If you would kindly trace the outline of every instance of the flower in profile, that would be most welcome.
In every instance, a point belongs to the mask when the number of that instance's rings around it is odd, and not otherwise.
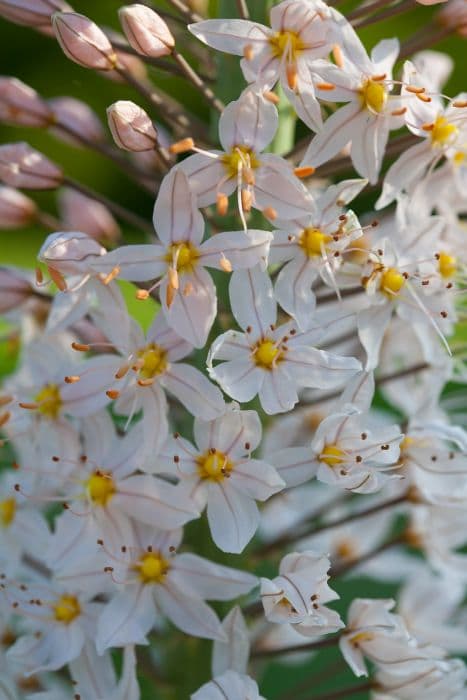
[[[150,118],[142,108],[130,101],[119,101],[107,107],[107,115],[109,127],[115,142],[122,149],[134,152],[153,150],[157,140],[157,133]]]
[[[117,57],[109,40],[102,30],[86,16],[72,12],[56,12],[52,17],[52,26],[59,44],[66,56],[83,67],[98,70],[113,70],[117,63]]]
[[[139,53],[146,56],[155,57],[159,57],[170,54],[175,45],[175,40],[166,23],[161,17],[148,6],[140,4],[125,5],[119,9],[119,16],[122,27],[131,46]]]
[[[23,141],[0,146],[0,180],[11,187],[37,190],[46,189],[56,189],[63,182],[63,173],[61,169],[41,153]]]

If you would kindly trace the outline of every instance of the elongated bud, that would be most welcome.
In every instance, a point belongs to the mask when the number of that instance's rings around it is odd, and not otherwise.
[[[24,142],[17,142],[0,146],[0,178],[5,184],[15,187],[29,189],[54,189],[62,183],[63,175],[61,169],[43,155]]]
[[[71,60],[84,67],[99,70],[114,70],[117,58],[109,39],[97,25],[84,15],[66,12],[54,14],[52,18],[53,28],[58,41],[63,51]]]
[[[107,243],[117,241],[120,236],[120,230],[118,225],[111,213],[103,204],[80,193],[75,190],[67,188],[61,191],[59,198],[59,203],[61,218],[65,228],[74,231],[80,231],[85,233],[92,238],[98,241]]]
[[[155,12],[146,6],[139,4],[134,4],[120,8],[119,15],[122,28],[131,46],[140,54],[152,57],[158,57],[170,54],[175,45],[175,40],[164,20]]]
[[[10,124],[31,127],[48,127],[53,120],[53,116],[52,112],[47,104],[34,89],[17,79],[12,77],[0,77],[0,120]]]
[[[37,210],[36,204],[29,198],[17,190],[6,186],[0,186],[0,229],[14,229],[23,227],[31,223],[35,218]]]
[[[69,131],[75,132],[87,140],[95,143],[105,141],[105,133],[103,127],[99,118],[87,104],[79,100],[72,97],[65,96],[49,99],[48,104],[53,113],[56,124],[53,129],[53,133],[64,142],[74,145],[83,145],[80,141],[73,138]],[[66,129],[60,128],[62,124]]]
[[[23,274],[13,268],[0,267],[0,313],[4,313],[16,309],[29,298],[32,293],[32,288],[30,283]]]
[[[59,11],[62,12],[72,11],[71,6],[63,0],[0,0],[0,15],[8,20],[17,24],[39,28],[50,26],[52,13]]]
[[[100,256],[106,253],[105,249],[99,245],[96,241],[85,234],[81,232],[58,232],[49,235],[46,239],[39,252],[38,259],[49,267],[63,275],[70,274],[79,274],[86,273],[89,269],[89,264],[92,259]]]
[[[110,106],[107,110],[108,124],[115,142],[122,149],[135,152],[153,150],[157,140],[157,133],[150,118],[142,108],[130,101],[118,101]]]

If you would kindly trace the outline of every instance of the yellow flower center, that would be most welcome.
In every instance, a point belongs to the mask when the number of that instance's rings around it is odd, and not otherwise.
[[[86,484],[87,492],[90,499],[94,505],[102,506],[106,506],[116,492],[116,488],[115,483],[111,475],[99,472],[96,472],[89,478]]]
[[[232,463],[228,460],[226,455],[219,451],[215,450],[213,451],[209,451],[197,459],[198,473],[201,478],[213,481],[220,481],[224,479],[226,475],[232,471],[233,467]]]
[[[158,553],[148,552],[142,556],[134,568],[137,572],[141,581],[146,584],[152,584],[161,583],[164,579],[169,569],[169,562]]]
[[[74,621],[81,613],[81,609],[78,601],[76,597],[72,595],[62,595],[58,600],[58,602],[53,606],[54,616],[57,621],[67,625]]]
[[[438,260],[438,268],[440,273],[443,278],[449,278],[453,276],[456,272],[457,268],[457,262],[456,257],[444,252],[440,252]]]
[[[452,159],[455,165],[458,166],[462,165],[464,163],[466,156],[466,154],[461,151],[457,151],[454,155]]]
[[[167,367],[167,354],[165,350],[159,346],[153,343],[138,352],[138,357],[142,364],[139,369],[139,373],[142,379],[151,379],[164,372]]]
[[[308,257],[312,257],[321,256],[323,252],[326,248],[326,244],[332,240],[332,237],[323,233],[318,228],[306,228],[300,233],[299,244],[300,246]]]
[[[330,444],[325,446],[321,452],[319,459],[323,462],[332,467],[343,463],[345,454],[344,451],[334,444]]]
[[[362,642],[372,641],[374,638],[374,633],[373,633],[369,631],[363,631],[365,632],[361,632],[354,635],[350,638],[350,642],[355,646],[356,646]]]
[[[458,132],[458,128],[453,124],[449,123],[446,117],[440,116],[436,118],[430,133],[431,137],[432,146],[437,147],[448,145],[455,137]]]
[[[16,512],[16,502],[14,498],[8,498],[0,502],[0,524],[6,528],[11,525],[14,519]]]
[[[257,366],[265,369],[272,370],[275,365],[282,359],[283,353],[272,340],[266,339],[259,342],[254,351],[254,360]]]
[[[387,102],[388,96],[385,86],[379,82],[369,79],[364,82],[359,91],[362,106],[372,112],[377,114],[382,112]]]
[[[387,297],[392,298],[398,294],[405,284],[405,278],[396,268],[387,268],[382,274],[380,282],[380,291],[386,294]]]
[[[297,32],[285,30],[277,32],[271,37],[269,38],[269,42],[273,56],[280,58],[285,52],[287,61],[294,62],[300,54],[307,47]]]
[[[57,385],[53,384],[48,384],[43,387],[35,397],[35,401],[38,405],[38,411],[48,418],[56,419],[58,416],[62,406],[62,400],[60,395],[60,391]]]
[[[192,272],[199,257],[199,251],[188,241],[183,242],[176,242],[171,245],[165,259],[167,263],[175,267],[180,274]]]
[[[239,171],[246,170],[254,170],[259,167],[260,163],[252,149],[246,146],[236,145],[229,154],[222,155],[222,161],[227,172],[229,178],[237,177]]]

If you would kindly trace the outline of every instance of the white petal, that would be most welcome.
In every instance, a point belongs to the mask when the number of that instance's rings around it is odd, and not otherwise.
[[[195,440],[201,452],[213,447],[226,454],[244,456],[247,452],[256,450],[260,442],[262,430],[260,419],[255,410],[239,410],[238,404],[232,403],[226,407],[226,413],[216,420],[207,423],[198,419],[194,423],[194,430]],[[248,448],[244,447],[248,442]]]
[[[230,475],[231,483],[240,490],[256,500],[264,501],[274,494],[279,492],[285,487],[285,483],[278,474],[275,468],[266,462],[254,459],[251,459],[242,463],[235,464],[234,468]]]
[[[286,312],[295,318],[301,329],[305,330],[309,323],[316,304],[316,298],[311,288],[313,282],[317,275],[317,271],[311,262],[307,257],[302,255],[289,262],[280,272],[274,289],[276,298],[278,302]]]
[[[64,410],[69,415],[80,417],[96,413],[110,402],[105,392],[113,383],[113,377],[120,364],[120,358],[114,355],[101,355],[87,359],[79,365],[79,370],[75,373],[81,377],[78,382],[61,386],[60,392]]]
[[[219,619],[212,609],[203,601],[193,596],[188,598],[172,581],[169,585],[159,587],[156,592],[156,600],[163,612],[176,626],[187,634],[203,638],[225,640],[225,634],[221,626]]]
[[[152,599],[151,586],[135,585],[118,592],[105,607],[98,621],[96,644],[97,650],[100,655],[108,648],[122,646],[129,644],[147,644],[146,636],[155,622],[155,609]]]
[[[174,529],[199,516],[191,501],[176,487],[150,475],[134,475],[126,479],[121,483],[119,491],[113,498],[126,514],[142,522],[166,530]]]
[[[209,488],[207,512],[209,525],[214,542],[222,551],[232,553],[241,553],[255,533],[259,523],[259,512],[255,502],[229,485],[228,481],[210,482]]]
[[[190,241],[195,245],[201,242],[204,230],[204,220],[196,205],[196,197],[191,190],[186,172],[179,168],[173,168],[163,180],[160,187],[154,209],[153,220],[154,226],[162,242],[167,245],[176,242]]]
[[[232,273],[229,290],[232,312],[241,329],[251,328],[251,338],[263,337],[268,333],[270,326],[276,322],[276,304],[274,299],[272,283],[267,273],[261,270],[260,265],[248,270],[238,270]]]
[[[204,43],[218,50],[237,55],[242,55],[246,45],[259,43],[263,44],[267,43],[268,37],[266,33],[267,28],[258,23],[237,19],[222,19],[218,20],[207,20],[188,25],[188,27],[191,33]]]
[[[368,179],[371,184],[376,184],[384,155],[389,133],[387,121],[384,117],[363,113],[363,117],[355,127],[352,140],[351,157],[355,168],[359,174]]]
[[[218,156],[217,158],[210,157],[202,154],[196,154],[185,159],[177,167],[183,170],[189,178],[190,188],[197,198],[197,203],[199,207],[207,206],[216,202],[217,194],[220,192],[228,196],[236,189],[236,180],[232,178],[225,180],[228,172],[222,160],[223,153],[220,151],[211,151],[211,153]]]
[[[299,386],[303,386],[322,389],[332,388],[343,383],[361,369],[360,361],[352,357],[345,357],[314,348],[301,346],[288,351],[286,360],[287,370]]]
[[[124,279],[136,282],[141,281],[147,281],[158,277],[165,272],[167,265],[164,259],[165,253],[165,247],[155,244],[136,244],[134,245],[122,246],[91,262],[91,265],[95,271],[106,275],[112,272],[115,268],[119,268],[118,278]]]
[[[248,663],[250,648],[248,629],[239,606],[235,606],[224,619],[222,623],[222,627],[227,635],[227,642],[216,641],[213,646],[212,661],[212,672],[213,676],[219,675],[230,669],[242,673],[246,672]]]
[[[354,137],[354,125],[357,121],[361,113],[361,108],[359,103],[355,102],[351,102],[335,112],[325,121],[322,129],[313,139],[305,154],[301,165],[316,167],[326,162],[340,151]]]
[[[200,251],[200,261],[202,265],[219,269],[223,269],[222,259],[227,258],[233,269],[251,268],[258,264],[265,265],[268,257],[269,247],[272,235],[266,231],[249,229],[247,235],[242,231],[219,233],[209,239],[202,244]]]
[[[259,398],[264,411],[270,415],[290,411],[298,401],[295,381],[281,363],[271,370],[263,370],[263,382],[259,392]]]
[[[169,325],[183,338],[196,347],[204,347],[210,330],[216,315],[217,307],[216,289],[208,272],[201,267],[199,267],[189,274],[180,275],[180,288],[176,293],[170,306],[167,305],[167,288],[168,282],[166,278],[161,285],[160,292],[163,311]],[[185,294],[184,289],[190,290]]]
[[[239,359],[225,362],[209,369],[209,376],[219,384],[224,392],[234,399],[242,403],[249,401],[259,392],[263,383],[265,375],[264,371],[256,366],[250,359]]]
[[[193,554],[183,552],[174,559],[173,571],[178,587],[188,595],[195,595],[207,600],[229,600],[245,594],[258,584],[257,577],[243,571],[220,565]]]
[[[313,451],[309,448],[304,448],[299,447],[295,448],[286,448],[266,457],[270,463],[274,465],[282,479],[285,481],[288,487],[296,486],[304,483],[310,480],[316,473],[317,465]]]
[[[359,338],[366,352],[367,356],[366,371],[374,369],[378,363],[379,354],[381,345],[385,331],[390,321],[393,311],[393,307],[391,303],[385,303],[373,306],[360,312],[357,319]]]
[[[277,109],[273,103],[265,99],[259,91],[254,88],[248,87],[241,95],[239,99],[229,104],[224,110],[219,121],[219,138],[223,148],[228,152],[237,145],[245,146],[257,153],[261,152],[272,140],[276,132],[278,124],[278,114]]]
[[[380,209],[386,206],[394,200],[398,194],[405,190],[418,179],[429,165],[434,159],[436,155],[426,141],[416,144],[404,152],[391,166],[387,172],[385,178],[383,185],[382,193],[376,203],[375,208]]]
[[[225,406],[221,393],[218,388],[211,383],[200,371],[184,363],[176,363],[167,370],[164,376],[164,383],[167,388],[187,409],[193,415],[205,420],[210,420],[220,415],[224,412]]]

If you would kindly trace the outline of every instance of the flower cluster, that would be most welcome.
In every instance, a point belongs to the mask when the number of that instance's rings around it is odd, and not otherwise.
[[[148,698],[207,700],[259,700],[266,657],[305,665],[313,689],[332,676],[313,661],[323,647],[335,647],[339,669],[369,680],[315,698],[346,697],[365,690],[373,700],[460,700],[467,696],[465,609],[461,607],[467,575],[467,425],[464,393],[467,176],[467,94],[447,98],[441,91],[453,67],[449,56],[424,49],[451,31],[466,36],[466,16],[461,0],[450,0],[425,28],[427,41],[383,39],[368,53],[355,29],[407,8],[378,0],[360,5],[346,16],[322,0],[283,0],[271,6],[268,25],[251,20],[245,0],[239,1],[237,18],[204,19],[184,0],[169,1],[178,15],[159,15],[145,4],[124,5],[118,13],[124,36],[102,28],[61,0],[0,0],[0,16],[55,38],[69,60],[137,91],[156,115],[125,99],[107,107],[111,144],[98,117],[84,101],[69,97],[46,99],[16,77],[0,77],[0,121],[51,132],[59,140],[106,156],[153,199],[153,220],[88,188],[26,142],[0,145],[0,225],[4,230],[37,227],[48,231],[38,252],[36,277],[14,266],[0,267],[0,307],[16,360],[3,373],[0,391],[0,700],[137,700]],[[184,78],[212,110],[211,125],[149,80],[153,68]],[[235,83],[226,107],[217,95],[210,49],[239,57],[244,84]],[[59,190],[57,217],[44,210],[21,190]],[[289,698],[306,698],[292,671],[283,682]],[[350,583],[355,575],[373,579],[375,598]],[[206,649],[198,639],[212,640],[211,676],[206,669]],[[153,316],[143,329],[139,309]],[[193,61],[178,51],[186,43]]]

